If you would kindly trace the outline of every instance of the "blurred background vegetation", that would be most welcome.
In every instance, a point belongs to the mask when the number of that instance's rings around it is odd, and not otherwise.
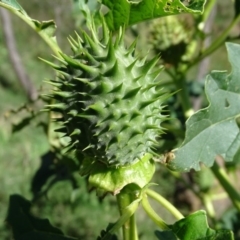
[[[30,200],[34,198],[33,179],[42,162],[44,156],[49,150],[49,142],[42,126],[38,121],[31,121],[30,126],[19,131],[12,133],[14,124],[20,123],[22,118],[30,113],[32,105],[28,104],[28,111],[24,109],[15,114],[10,110],[16,110],[27,102],[28,98],[14,71],[10,61],[1,21],[0,22],[0,125],[0,180],[1,184],[0,193],[0,240],[11,240],[11,232],[5,221],[10,194],[20,194]],[[90,194],[86,181],[79,176],[77,172],[71,177],[66,176],[62,169],[58,170],[58,181],[44,194],[35,200],[32,211],[36,216],[49,219],[53,225],[60,228],[68,235],[88,240],[96,238],[101,230],[105,228],[109,222],[114,222],[118,215],[114,197],[108,196],[101,201],[93,190]],[[38,92],[50,87],[42,80],[52,78],[54,73],[48,66],[37,58],[50,59],[50,50],[37,34],[30,29],[27,25],[16,17],[11,15],[12,24],[17,47],[25,69]],[[31,17],[38,20],[45,20],[54,19],[58,27],[56,33],[58,42],[63,51],[70,53],[70,48],[66,38],[70,35],[74,35],[74,31],[81,28],[82,17],[75,3],[69,0],[57,0],[53,1],[43,0],[19,0],[19,2]],[[155,175],[153,182],[159,183],[155,190],[179,205],[184,213],[195,209],[187,201],[176,196],[176,180],[166,170],[159,168]],[[231,20],[234,13],[231,1],[217,0],[217,12],[211,32],[213,39],[217,36]],[[230,70],[224,45],[211,56],[206,71],[215,70]],[[145,22],[133,28],[126,37],[129,43],[134,37],[134,33],[139,35],[139,46],[140,54],[145,55],[147,50],[145,46],[150,45],[147,41],[149,32]],[[152,239],[154,226],[141,210],[137,213],[140,226],[141,239]],[[190,71],[189,79],[195,79],[199,69],[195,67]],[[157,209],[164,215],[164,219],[170,223],[174,220],[161,209]],[[34,108],[41,109],[43,105],[40,101]],[[40,116],[43,121],[49,116],[45,113]],[[239,26],[234,29],[233,34],[239,33]],[[163,74],[162,78],[167,78],[167,74]],[[48,181],[53,180],[49,177]]]

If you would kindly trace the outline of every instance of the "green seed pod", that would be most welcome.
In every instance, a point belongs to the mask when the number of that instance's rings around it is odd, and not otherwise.
[[[150,35],[149,42],[151,47],[156,54],[161,54],[161,58],[166,64],[176,65],[182,60],[187,61],[189,56],[184,56],[189,52],[188,48],[193,39],[193,20],[188,16],[181,17],[177,16],[168,16],[166,17],[160,18],[153,21],[150,27]]]
[[[83,169],[82,173],[87,174],[91,172],[91,166],[93,167],[96,163],[105,165],[107,167],[120,167],[134,164],[141,159],[147,154],[154,154],[154,148],[156,145],[156,139],[164,131],[160,125],[166,117],[161,114],[163,101],[170,95],[165,93],[159,87],[159,82],[157,78],[162,68],[154,69],[158,59],[155,58],[148,62],[139,58],[134,55],[136,41],[129,48],[125,48],[123,40],[124,36],[122,28],[119,32],[114,38],[109,31],[103,18],[102,21],[102,33],[99,35],[92,21],[92,25],[90,29],[90,36],[86,32],[82,32],[82,39],[79,35],[75,41],[72,37],[69,39],[73,52],[73,57],[61,53],[60,66],[49,63],[58,73],[58,79],[50,82],[56,87],[53,91],[50,97],[55,100],[55,103],[47,106],[48,109],[61,113],[62,117],[58,120],[62,126],[57,131],[62,132],[71,139],[69,146],[69,150],[76,150],[77,155]]]

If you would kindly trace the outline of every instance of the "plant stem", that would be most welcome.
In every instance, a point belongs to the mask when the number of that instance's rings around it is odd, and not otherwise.
[[[236,18],[235,17],[229,25],[217,39],[206,49],[202,52],[202,54],[191,63],[189,64],[188,68],[192,68],[191,67],[199,62],[206,57],[211,54],[216,50],[224,43],[226,39],[229,34],[229,33],[232,29],[237,23],[240,19],[240,13]]]
[[[212,201],[209,195],[207,194],[202,194],[202,197],[201,198],[204,205],[208,214],[208,215],[211,219],[214,224],[216,223],[216,216]]]
[[[142,205],[144,209],[150,218],[158,225],[160,229],[165,230],[169,230],[170,228],[168,226],[158,214],[153,210],[148,201],[147,196],[146,194],[144,197],[143,195],[142,201]]]
[[[177,88],[177,89],[181,90],[178,93],[179,99],[180,97],[181,106],[182,106],[185,118],[188,119],[194,112],[192,108],[192,106],[190,100],[188,91],[186,81],[185,71],[180,71],[176,73],[176,75],[175,79],[173,79]]]
[[[137,228],[136,226],[135,217],[133,213],[132,216],[126,221],[122,227],[123,235],[123,240],[138,240]],[[128,205],[129,206],[132,203],[134,199],[131,193],[127,193],[127,192],[122,191],[117,195],[117,199],[120,215],[122,216],[124,213],[124,211]]]
[[[178,220],[183,219],[181,218],[185,218],[184,217],[171,203],[156,192],[150,189],[147,189],[146,192],[147,195],[155,200],[161,204],[165,208]]]
[[[215,162],[212,168],[211,169],[214,174],[222,186],[229,196],[233,204],[240,213],[240,196],[239,194],[233,186],[230,181],[226,173],[223,168],[219,167],[219,165]]]
[[[202,22],[205,22],[208,18],[213,8],[216,3],[216,0],[209,0],[207,3],[202,16]]]

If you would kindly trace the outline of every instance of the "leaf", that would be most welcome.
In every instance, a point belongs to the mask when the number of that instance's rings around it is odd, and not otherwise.
[[[97,240],[100,240],[104,238],[108,232],[114,225],[114,223],[109,223],[106,229],[107,230],[102,230],[100,234],[101,235],[97,237]],[[107,235],[109,236],[108,240],[118,240],[118,238],[116,234],[111,234]]]
[[[217,230],[217,231],[210,228],[209,227],[207,221],[207,217],[205,211],[201,210],[189,215],[185,218],[178,221],[173,225],[172,224],[171,228],[174,234],[176,234],[179,239],[184,240],[234,240],[233,233],[229,230]]]
[[[233,232],[229,230],[217,230],[217,231],[212,229],[208,227],[206,212],[202,210],[201,210],[189,215],[173,224],[173,225],[169,226],[171,230],[165,231],[156,231],[155,233],[159,240],[178,240],[176,239],[185,240],[234,240]]]
[[[236,208],[231,208],[224,212],[224,213],[221,217],[219,224],[219,228],[231,229],[235,235],[235,238],[238,239],[239,239],[239,234],[240,218],[240,214]]]
[[[28,239],[37,240],[43,240],[41,239],[48,240],[77,240],[74,238],[64,236],[62,232],[57,228],[53,227],[47,219],[39,219],[31,215],[30,212],[31,202],[18,195],[11,195],[10,200],[7,218],[6,220],[8,224],[12,227],[14,238],[16,240],[24,240]]]
[[[0,0],[0,2],[4,3],[4,4],[8,5],[17,10],[22,12],[22,13],[26,14],[26,13],[19,3],[15,0]]]
[[[109,12],[105,16],[105,17],[110,29],[115,30],[122,26],[126,26],[130,25],[135,24],[142,21],[160,17],[178,14],[181,13],[202,13],[206,0],[192,0],[188,1],[174,0],[140,0],[136,1],[120,0],[102,0],[102,3],[109,8]],[[188,2],[187,4],[183,2]]]
[[[200,162],[204,163],[207,167],[213,166],[214,159],[217,155],[221,155],[227,162],[233,161],[233,159],[240,146],[240,133],[238,125],[236,121],[240,114],[240,81],[239,77],[240,73],[240,45],[231,43],[226,44],[230,62],[232,67],[232,71],[229,75],[224,71],[217,71],[213,72],[207,77],[205,85],[205,90],[209,103],[208,107],[197,112],[189,118],[186,124],[186,137],[181,147],[174,151],[175,157],[167,164],[171,169],[179,171],[188,171],[192,168],[196,170],[200,170]]]
[[[54,21],[52,20],[44,21],[40,21],[42,22],[32,19],[33,23],[35,24],[35,28],[37,29],[34,29],[38,32],[42,31],[43,32],[50,37],[53,37],[55,33],[56,29],[56,25]]]

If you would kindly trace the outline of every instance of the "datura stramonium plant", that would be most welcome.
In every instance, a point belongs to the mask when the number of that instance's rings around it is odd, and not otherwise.
[[[77,34],[77,39],[70,38],[71,47],[74,55],[70,56],[61,53],[60,65],[51,64],[57,72],[58,78],[50,82],[55,86],[50,98],[56,102],[46,107],[52,111],[61,113],[62,117],[58,119],[62,127],[56,131],[62,132],[71,139],[68,149],[75,150],[80,166],[81,173],[90,176],[90,181],[94,186],[117,193],[125,184],[136,182],[141,188],[150,181],[154,171],[154,164],[152,157],[157,154],[155,150],[157,139],[163,131],[160,125],[166,117],[161,114],[163,101],[169,96],[159,86],[158,76],[162,69],[155,69],[158,58],[147,61],[134,55],[136,41],[127,49],[124,45],[124,32],[121,28],[114,37],[110,31],[102,17],[101,26],[101,35],[92,20],[89,34],[83,31],[80,38]]]

